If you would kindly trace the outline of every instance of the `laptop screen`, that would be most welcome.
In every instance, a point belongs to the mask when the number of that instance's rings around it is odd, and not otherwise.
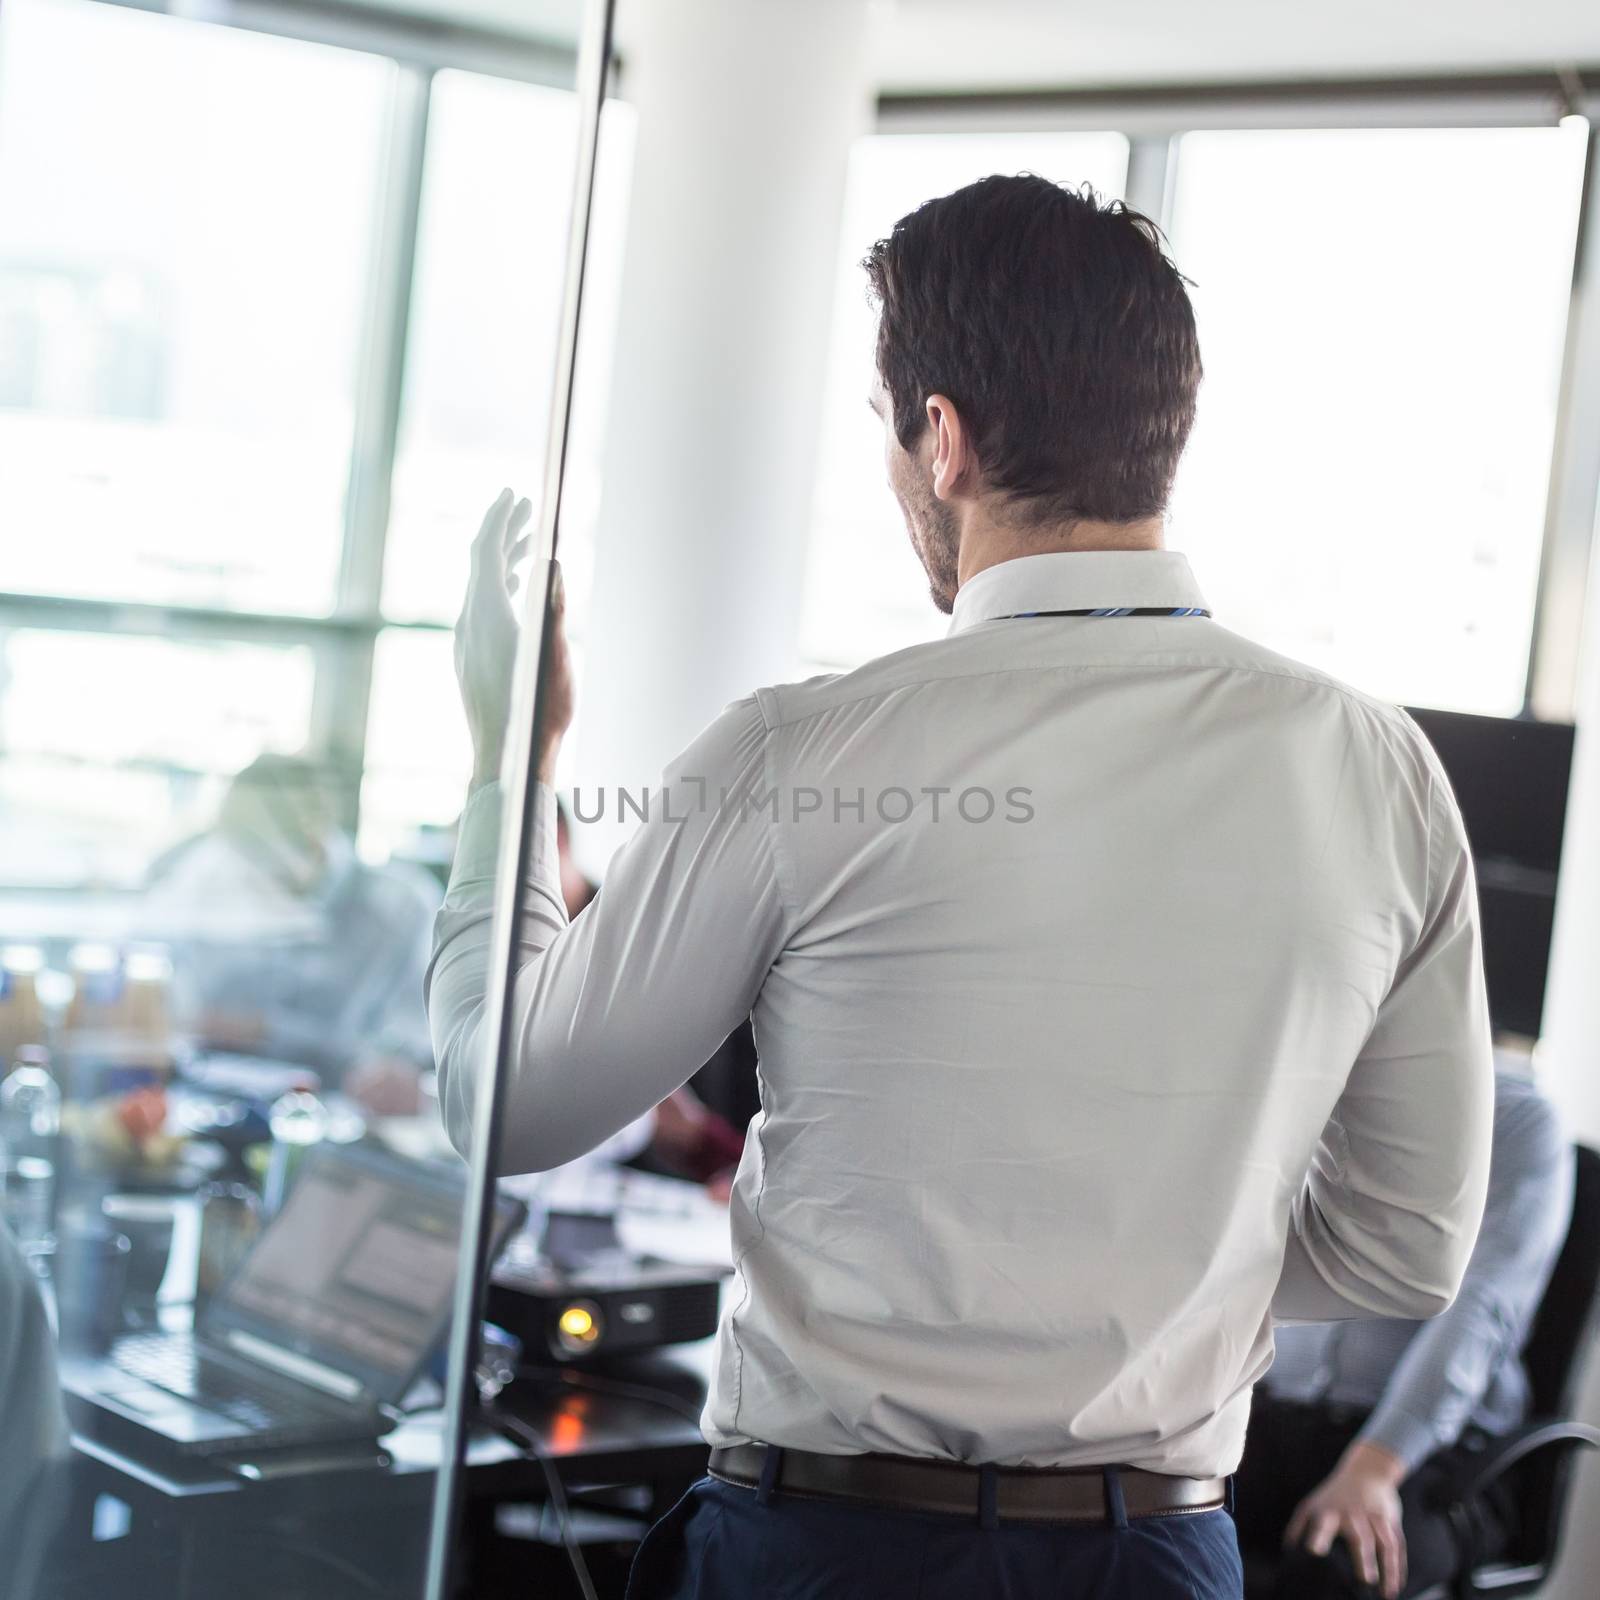
[[[205,1320],[203,1332],[214,1339],[236,1328],[354,1377],[381,1400],[397,1402],[430,1355],[447,1324],[457,1265],[465,1190],[460,1175],[366,1147],[321,1146],[309,1154],[281,1209],[227,1284]],[[504,1238],[505,1217],[496,1238]]]

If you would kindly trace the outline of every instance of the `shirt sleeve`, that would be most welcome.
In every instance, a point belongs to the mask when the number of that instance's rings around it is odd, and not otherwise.
[[[1392,1452],[1411,1471],[1428,1456],[1455,1443],[1504,1362],[1517,1356],[1565,1235],[1571,1212],[1574,1159],[1551,1107],[1541,1099],[1531,1097],[1515,1107],[1496,1132],[1484,1223],[1459,1293],[1447,1311],[1418,1329],[1359,1436]]]
[[[504,1171],[544,1171],[580,1156],[643,1114],[692,1075],[750,1010],[785,937],[786,917],[773,851],[766,723],[753,697],[730,707],[669,769],[634,834],[614,859],[600,893],[569,925],[560,890],[553,793],[540,784],[534,796],[529,870],[522,888],[501,1165]],[[467,1147],[477,1077],[489,1060],[490,1042],[484,1036],[494,869],[501,801],[498,784],[474,793],[463,815],[453,878],[437,920],[427,988],[442,1108],[454,1144]]]
[[[1463,826],[1441,767],[1427,749],[1429,845],[1421,931],[1390,987],[1293,1204],[1286,1253],[1271,1312],[1277,1322],[1332,1321],[1364,1316],[1422,1318],[1436,1315],[1451,1304],[1464,1275],[1482,1215],[1489,1169],[1493,1099],[1491,1036],[1483,978],[1475,878]]]

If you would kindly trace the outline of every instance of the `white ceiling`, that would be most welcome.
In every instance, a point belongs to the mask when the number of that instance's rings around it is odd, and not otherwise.
[[[1600,61],[1600,4],[1592,0],[1294,0],[871,0],[877,10],[875,59],[880,87],[894,91],[1222,82],[1269,78],[1316,78],[1535,68]],[[575,39],[582,0],[363,0],[365,4],[465,22],[548,40]],[[635,7],[672,4],[674,0],[620,0],[618,44],[625,56]],[[737,0],[751,7],[785,4],[808,5],[823,26],[831,0]],[[772,70],[772,63],[755,62],[754,70]]]

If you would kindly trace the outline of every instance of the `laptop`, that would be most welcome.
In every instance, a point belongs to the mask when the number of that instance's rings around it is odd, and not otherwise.
[[[154,1332],[123,1337],[107,1356],[62,1373],[67,1389],[97,1412],[187,1455],[218,1455],[375,1440],[395,1426],[394,1413],[441,1343],[451,1312],[465,1195],[463,1175],[361,1145],[321,1145],[308,1153],[286,1201],[190,1333]],[[517,1201],[499,1199],[490,1251],[497,1251],[525,1213]]]

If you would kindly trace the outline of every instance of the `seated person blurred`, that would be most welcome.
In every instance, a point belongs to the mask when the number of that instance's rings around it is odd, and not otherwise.
[[[48,1545],[55,1534],[65,1494],[70,1447],[68,1425],[57,1381],[55,1345],[36,1279],[4,1221],[0,1219],[0,1438],[6,1447],[0,1454],[0,1594],[11,1600],[24,1600],[35,1593]]]
[[[1452,1307],[1431,1321],[1378,1320],[1279,1328],[1275,1361],[1256,1393],[1243,1458],[1235,1484],[1238,1537],[1247,1562],[1268,1555],[1278,1557],[1274,1600],[1346,1600],[1353,1597],[1412,1595],[1455,1576],[1459,1562],[1449,1520],[1432,1493],[1466,1454],[1525,1420],[1528,1384],[1519,1357],[1571,1219],[1574,1160],[1552,1107],[1530,1079],[1497,1055],[1493,1147],[1487,1208],[1465,1280]],[[1505,1550],[1513,1510],[1501,1490],[1493,1489],[1472,1507],[1481,1559]]]
[[[651,1137],[634,1162],[659,1171],[705,1183],[715,1197],[726,1201],[743,1148],[744,1130],[759,1107],[753,1034],[747,1019],[687,1084],[654,1107]],[[572,854],[569,823],[564,803],[557,806],[557,836],[562,894],[569,920],[578,916],[600,889],[579,867]]]
[[[419,1075],[434,1064],[421,986],[440,889],[429,873],[397,863],[374,867],[359,860],[337,821],[336,791],[325,770],[300,756],[261,755],[232,780],[213,828],[171,849],[153,867],[146,890],[152,911],[193,931],[175,949],[175,988],[190,1027],[202,1045],[306,1064],[327,1088],[340,1088],[379,1113],[401,1114],[419,1109]]]

